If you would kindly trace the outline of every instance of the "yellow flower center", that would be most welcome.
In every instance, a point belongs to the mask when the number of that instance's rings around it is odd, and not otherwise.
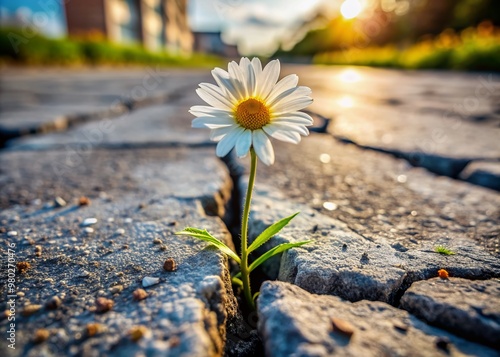
[[[254,98],[250,98],[238,104],[234,114],[237,122],[244,128],[252,130],[256,130],[261,128],[270,122],[270,116],[269,109],[262,102]]]

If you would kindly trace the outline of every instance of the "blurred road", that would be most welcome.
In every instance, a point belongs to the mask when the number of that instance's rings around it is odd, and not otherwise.
[[[500,147],[497,142],[500,135],[500,82],[497,76],[487,73],[468,74],[462,73],[422,71],[418,72],[362,68],[295,66],[285,66],[284,73],[299,73],[300,84],[312,87],[315,102],[309,110],[330,121],[327,131],[337,139],[404,158],[414,165],[424,167],[435,173],[462,179],[500,191]],[[48,147],[84,144],[94,147],[131,145],[200,144],[206,143],[208,137],[206,132],[190,129],[190,115],[186,112],[190,106],[201,102],[194,91],[200,81],[211,81],[208,71],[186,70],[167,70],[149,68],[142,70],[14,70],[3,73],[0,85],[0,136],[9,148]],[[65,130],[65,134],[55,134],[10,140],[24,134]],[[109,124],[113,129],[104,129],[99,119],[117,118]],[[67,130],[71,125],[89,123]],[[322,121],[318,120],[317,126],[322,126]]]

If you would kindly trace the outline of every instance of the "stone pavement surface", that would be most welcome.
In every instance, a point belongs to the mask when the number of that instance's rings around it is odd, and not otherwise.
[[[191,145],[210,145],[209,133],[203,130],[194,131],[191,127],[191,116],[188,112],[189,106],[181,106],[170,104],[156,104],[126,113],[112,120],[105,120],[91,122],[72,128],[65,132],[52,133],[37,137],[23,137],[9,141],[9,146],[18,150],[49,149],[62,149],[71,148],[75,150],[84,150],[88,147],[92,148],[101,147],[111,148],[115,147],[122,148],[127,146],[136,147],[174,146]]]
[[[311,239],[312,243],[289,251],[262,266],[254,278],[283,280],[263,284],[256,315],[240,311],[229,278],[235,265],[208,244],[172,234],[188,225],[206,228],[232,246],[240,245],[235,232],[246,182],[240,166],[249,160],[217,159],[207,131],[190,129],[189,106],[201,103],[194,91],[199,82],[210,81],[208,71],[173,71],[137,70],[56,71],[10,70],[1,79],[0,135],[6,146],[0,151],[0,236],[5,243],[16,243],[16,349],[13,354],[3,339],[0,344],[0,356],[125,355],[218,356],[353,355],[461,355],[494,356],[499,347],[500,197],[498,191],[498,80],[486,75],[312,67],[285,67],[285,72],[298,72],[302,84],[311,86],[316,101],[312,109],[316,130],[298,146],[275,142],[276,164],[270,168],[260,164],[249,233],[253,238],[273,221],[300,210],[301,214],[260,251],[282,242]],[[436,131],[451,127],[433,149],[416,145],[436,138]],[[7,296],[7,269],[2,269],[0,295]],[[441,255],[434,250],[441,245],[453,251],[454,255]],[[0,329],[7,331],[8,313],[0,315]],[[448,279],[436,278],[442,268],[450,274]],[[7,257],[7,244],[1,244],[1,255]],[[456,102],[468,108],[464,113],[455,108]],[[9,308],[5,299],[0,305],[2,311]],[[479,85],[477,106],[473,99]]]
[[[451,275],[471,279],[485,279],[500,275],[500,260],[475,244],[469,239],[457,237],[443,237],[429,241],[421,241],[417,244],[405,246],[399,243],[390,245],[383,239],[370,240],[354,232],[344,223],[326,216],[301,204],[294,204],[280,196],[274,192],[264,192],[260,191],[254,202],[250,232],[250,237],[255,237],[271,223],[296,212],[301,212],[286,229],[262,247],[263,252],[278,244],[304,240],[312,240],[310,244],[283,253],[280,265],[274,264],[275,270],[267,269],[267,274],[272,277],[295,284],[310,292],[321,294],[333,294],[351,301],[358,301],[363,299],[384,301],[396,305],[402,293],[415,281],[428,279],[438,275],[439,269],[446,269]],[[447,256],[436,253],[433,248],[438,245],[443,245],[454,251],[455,255]]]
[[[462,339],[442,330],[430,326],[404,311],[381,302],[363,301],[352,303],[346,302],[337,297],[311,294],[296,286],[282,282],[265,282],[258,300],[259,320],[259,331],[263,337],[266,353],[270,356],[389,356],[498,356],[494,350]]]
[[[465,337],[472,337],[477,340],[495,346],[500,346],[500,279],[471,282],[465,279],[457,278],[443,279],[435,278],[430,280],[416,282],[405,293],[401,301],[401,306],[408,311],[430,323],[453,331]]]
[[[464,169],[473,170],[476,176],[470,178],[470,182],[500,190],[500,146],[497,141],[500,136],[500,79],[498,74],[441,73],[433,71],[404,71],[338,68],[326,71],[323,67],[316,67],[302,72],[301,80],[312,87],[315,100],[312,110],[333,119],[329,131],[336,137],[363,147],[385,152],[407,159],[414,165],[423,167],[442,175],[458,177]],[[487,163],[482,171],[470,166],[476,163]],[[293,72],[300,69],[288,67],[287,71]]]
[[[0,81],[0,90],[3,94],[0,98],[0,138],[16,137],[23,134],[63,130],[73,124],[95,119],[117,116],[133,108],[155,103],[163,103],[172,99],[184,90],[194,91],[200,79],[209,80],[208,71],[168,69],[150,67],[142,69],[121,70],[111,69],[82,70],[60,69],[3,71]]]
[[[494,191],[442,176],[438,176],[423,169],[413,167],[406,161],[338,142],[327,135],[312,135],[302,141],[299,146],[276,143],[276,163],[271,167],[260,165],[258,172],[257,186],[265,184],[264,191],[269,191],[271,187],[281,189],[288,199],[307,205],[348,225],[350,229],[372,242],[390,244],[403,251],[427,243],[437,244],[441,240],[472,240],[498,254],[500,250],[500,195]],[[270,213],[264,210],[261,216],[271,223]],[[287,211],[300,210],[287,204]]]
[[[226,335],[226,322],[236,314],[236,301],[232,292],[226,258],[218,251],[197,240],[173,235],[175,231],[189,225],[205,227],[231,245],[227,230],[217,214],[223,212],[231,187],[227,168],[207,150],[195,153],[177,151],[167,160],[161,152],[143,152],[130,161],[131,152],[95,153],[90,171],[118,164],[112,171],[114,177],[128,176],[126,187],[120,183],[102,190],[86,205],[79,205],[77,194],[95,191],[83,184],[76,192],[70,187],[75,183],[68,179],[60,181],[59,188],[66,192],[67,205],[54,205],[41,194],[30,204],[12,205],[0,214],[6,244],[14,243],[17,262],[30,264],[26,271],[17,275],[16,321],[17,335],[16,355],[100,355],[111,350],[114,354],[135,356],[139,353],[207,356],[222,354]],[[48,166],[57,157],[40,153],[35,157],[14,154],[20,167],[27,167],[33,159],[42,166]],[[32,338],[42,331],[48,331],[47,343],[39,344]],[[176,271],[165,271],[164,262],[173,257],[177,266]],[[30,173],[24,172],[23,177],[27,182],[36,180],[37,166]],[[100,298],[109,299],[112,306],[103,310],[99,303]],[[141,301],[135,296],[140,288],[145,288],[147,296]],[[164,165],[140,160],[157,156]],[[147,327],[137,339],[132,332]],[[157,284],[145,287],[145,277]],[[2,355],[9,355],[6,345],[2,344]],[[197,175],[204,178],[198,181],[186,179]],[[54,299],[58,300],[57,307],[49,303]],[[5,257],[7,247],[2,245],[2,253]],[[2,296],[8,293],[2,284]],[[52,182],[57,179],[52,171]],[[106,172],[99,176],[104,179]]]

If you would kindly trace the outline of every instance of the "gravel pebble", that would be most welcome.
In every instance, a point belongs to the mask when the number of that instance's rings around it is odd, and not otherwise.
[[[29,269],[31,268],[31,264],[29,262],[21,261],[16,264],[17,270],[18,268],[19,273],[24,273]]]
[[[163,266],[164,270],[169,271],[173,271],[177,270],[177,265],[176,261],[172,258],[167,258],[169,259],[166,259]]]
[[[33,337],[33,343],[38,344],[42,343],[47,340],[50,336],[50,334],[49,330],[45,329],[38,329],[35,333]]]
[[[148,295],[148,293],[143,289],[137,289],[133,292],[133,296],[134,300],[139,301],[145,299]]]
[[[114,294],[122,292],[124,287],[122,286],[124,285],[116,285],[112,287],[109,290],[111,294]]]
[[[22,315],[26,317],[30,316],[39,311],[42,307],[41,305],[36,304],[26,305],[22,312]]]
[[[160,279],[159,278],[151,277],[144,277],[142,281],[142,283],[143,287],[147,287],[155,285],[159,283],[160,281]]]
[[[132,341],[136,342],[140,340],[142,338],[150,333],[149,329],[147,327],[140,325],[139,326],[135,326],[130,329],[128,333]]]
[[[102,297],[100,297],[96,299],[96,312],[99,313],[104,313],[109,311],[113,308],[114,304],[113,300]]]
[[[66,201],[62,198],[58,196],[54,199],[54,203],[56,207],[63,207],[67,205]]]
[[[78,204],[81,206],[85,206],[90,205],[91,202],[90,199],[84,196],[81,196],[79,199]]]
[[[45,304],[45,308],[49,310],[54,310],[61,306],[62,304],[62,303],[61,299],[57,296],[52,296]]]
[[[97,219],[95,218],[87,218],[82,222],[82,226],[89,226],[97,223]]]

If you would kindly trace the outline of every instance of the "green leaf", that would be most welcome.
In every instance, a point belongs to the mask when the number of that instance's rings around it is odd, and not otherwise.
[[[241,280],[235,276],[235,277],[232,278],[232,283],[239,286],[243,288],[243,284],[242,280]]]
[[[249,269],[250,273],[252,271],[267,260],[275,255],[279,254],[291,248],[298,247],[299,247],[312,241],[310,240],[308,241],[304,241],[292,243],[284,243],[277,246],[271,249],[262,255],[258,258],[250,265]]]
[[[255,301],[260,294],[260,292],[256,292],[253,296],[254,297],[252,297],[254,301]]]
[[[210,243],[215,246],[224,253],[233,258],[236,262],[240,263],[240,259],[233,250],[232,250],[226,245],[222,242],[213,236],[205,230],[197,229],[198,228],[187,227],[182,231],[174,233],[177,235],[184,235],[193,237],[198,238],[205,241]]]
[[[265,243],[280,231],[296,216],[301,212],[298,212],[288,217],[284,218],[277,222],[273,224],[263,231],[253,242],[248,249],[248,253],[249,253],[255,250]]]
[[[308,243],[311,242],[310,240],[308,241],[304,241],[293,243],[284,243],[277,246],[271,249],[267,252],[265,253],[252,263],[249,268],[249,272],[250,272],[266,261],[268,259],[275,255],[276,255],[294,247],[298,247]],[[235,279],[239,279],[241,276],[241,272],[239,272],[232,278]]]

